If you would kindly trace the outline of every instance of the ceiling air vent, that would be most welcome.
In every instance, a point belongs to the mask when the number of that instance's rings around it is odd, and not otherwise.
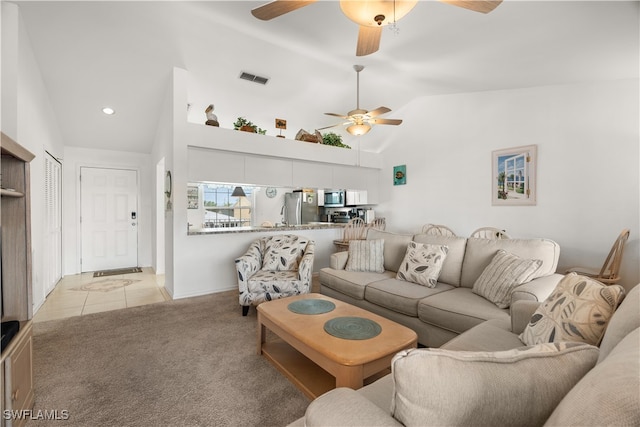
[[[250,73],[245,72],[241,72],[240,78],[246,80],[254,82],[260,84],[265,85],[269,80],[269,78],[255,75]]]

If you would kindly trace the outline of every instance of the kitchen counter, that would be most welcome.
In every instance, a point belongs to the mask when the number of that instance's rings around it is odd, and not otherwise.
[[[187,235],[201,235],[222,234],[243,233],[264,232],[275,231],[279,232],[286,231],[313,230],[344,228],[347,223],[321,222],[313,222],[313,223],[291,226],[286,226],[282,225],[269,227],[265,226],[230,227],[226,228],[209,228],[189,230]]]

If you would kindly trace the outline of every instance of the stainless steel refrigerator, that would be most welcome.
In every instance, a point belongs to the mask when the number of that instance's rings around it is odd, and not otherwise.
[[[317,192],[293,192],[291,193],[285,193],[284,197],[285,205],[285,220],[288,225],[300,225],[318,221],[318,213]]]

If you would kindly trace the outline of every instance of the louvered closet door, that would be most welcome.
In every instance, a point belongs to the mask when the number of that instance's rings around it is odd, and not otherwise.
[[[57,283],[61,278],[62,254],[61,227],[62,223],[61,212],[61,163],[45,151],[45,204],[46,214],[45,237],[45,245],[47,252],[44,258],[45,267],[45,290],[46,294],[50,293],[55,287]]]

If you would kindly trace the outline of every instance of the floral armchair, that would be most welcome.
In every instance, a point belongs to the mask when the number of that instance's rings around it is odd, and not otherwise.
[[[243,316],[247,316],[250,305],[257,305],[262,302],[310,292],[313,268],[315,242],[304,237],[293,235],[278,235],[257,239],[251,244],[246,253],[235,260],[235,264],[238,276],[239,298]]]

